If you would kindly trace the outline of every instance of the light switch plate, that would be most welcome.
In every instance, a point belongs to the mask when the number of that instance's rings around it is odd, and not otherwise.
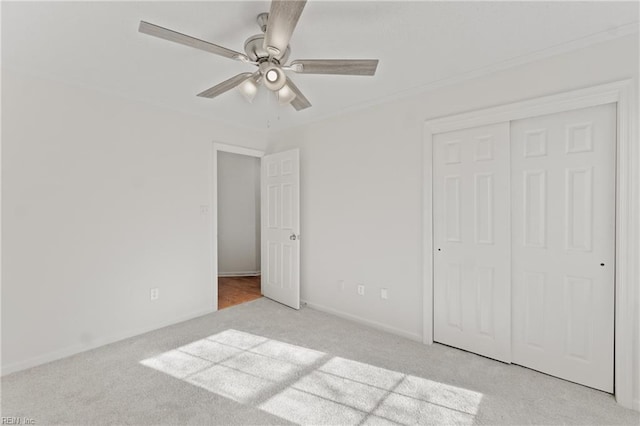
[[[388,290],[385,288],[381,288],[380,295],[381,299],[385,299],[384,300],[388,299]]]

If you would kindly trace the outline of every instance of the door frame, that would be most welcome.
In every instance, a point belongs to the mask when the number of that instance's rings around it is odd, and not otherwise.
[[[254,149],[245,147],[214,142],[212,146],[212,150],[211,159],[212,163],[210,180],[211,184],[211,210],[210,214],[211,220],[211,239],[210,243],[211,247],[212,259],[211,277],[213,290],[213,310],[218,311],[218,208],[218,152],[224,152],[238,154],[253,157],[261,158],[265,155],[264,151]]]
[[[433,344],[433,241],[432,194],[433,136],[437,134],[474,127],[550,114],[611,103],[617,103],[616,193],[615,268],[614,392],[617,402],[624,407],[640,410],[640,396],[634,396],[634,374],[635,368],[633,360],[634,340],[639,340],[633,325],[640,314],[634,306],[640,297],[640,268],[636,267],[640,254],[640,149],[636,119],[638,109],[634,79],[624,80],[503,105],[424,121],[423,133],[423,344]]]

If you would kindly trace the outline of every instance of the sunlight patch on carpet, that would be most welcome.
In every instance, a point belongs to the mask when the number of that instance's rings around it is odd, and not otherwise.
[[[473,424],[482,397],[481,393],[447,384],[327,354],[322,352],[235,330],[230,329],[141,361],[141,364],[240,403],[248,404],[292,422],[306,424],[451,424]]]

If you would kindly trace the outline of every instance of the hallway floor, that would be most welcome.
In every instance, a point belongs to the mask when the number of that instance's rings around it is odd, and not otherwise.
[[[261,298],[260,280],[260,276],[245,276],[241,277],[218,277],[218,309],[222,309],[257,299]]]

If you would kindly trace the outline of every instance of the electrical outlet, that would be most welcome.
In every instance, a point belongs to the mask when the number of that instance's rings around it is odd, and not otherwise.
[[[159,299],[159,288],[151,288],[150,291],[150,300],[153,301]]]
[[[358,284],[357,288],[357,292],[360,296],[364,296],[365,292],[365,286],[362,284]]]
[[[388,299],[388,290],[385,288],[381,288],[380,295],[381,299],[385,300]]]
[[[201,205],[200,208],[200,213],[203,215],[207,215],[209,212],[209,206],[207,205]]]

